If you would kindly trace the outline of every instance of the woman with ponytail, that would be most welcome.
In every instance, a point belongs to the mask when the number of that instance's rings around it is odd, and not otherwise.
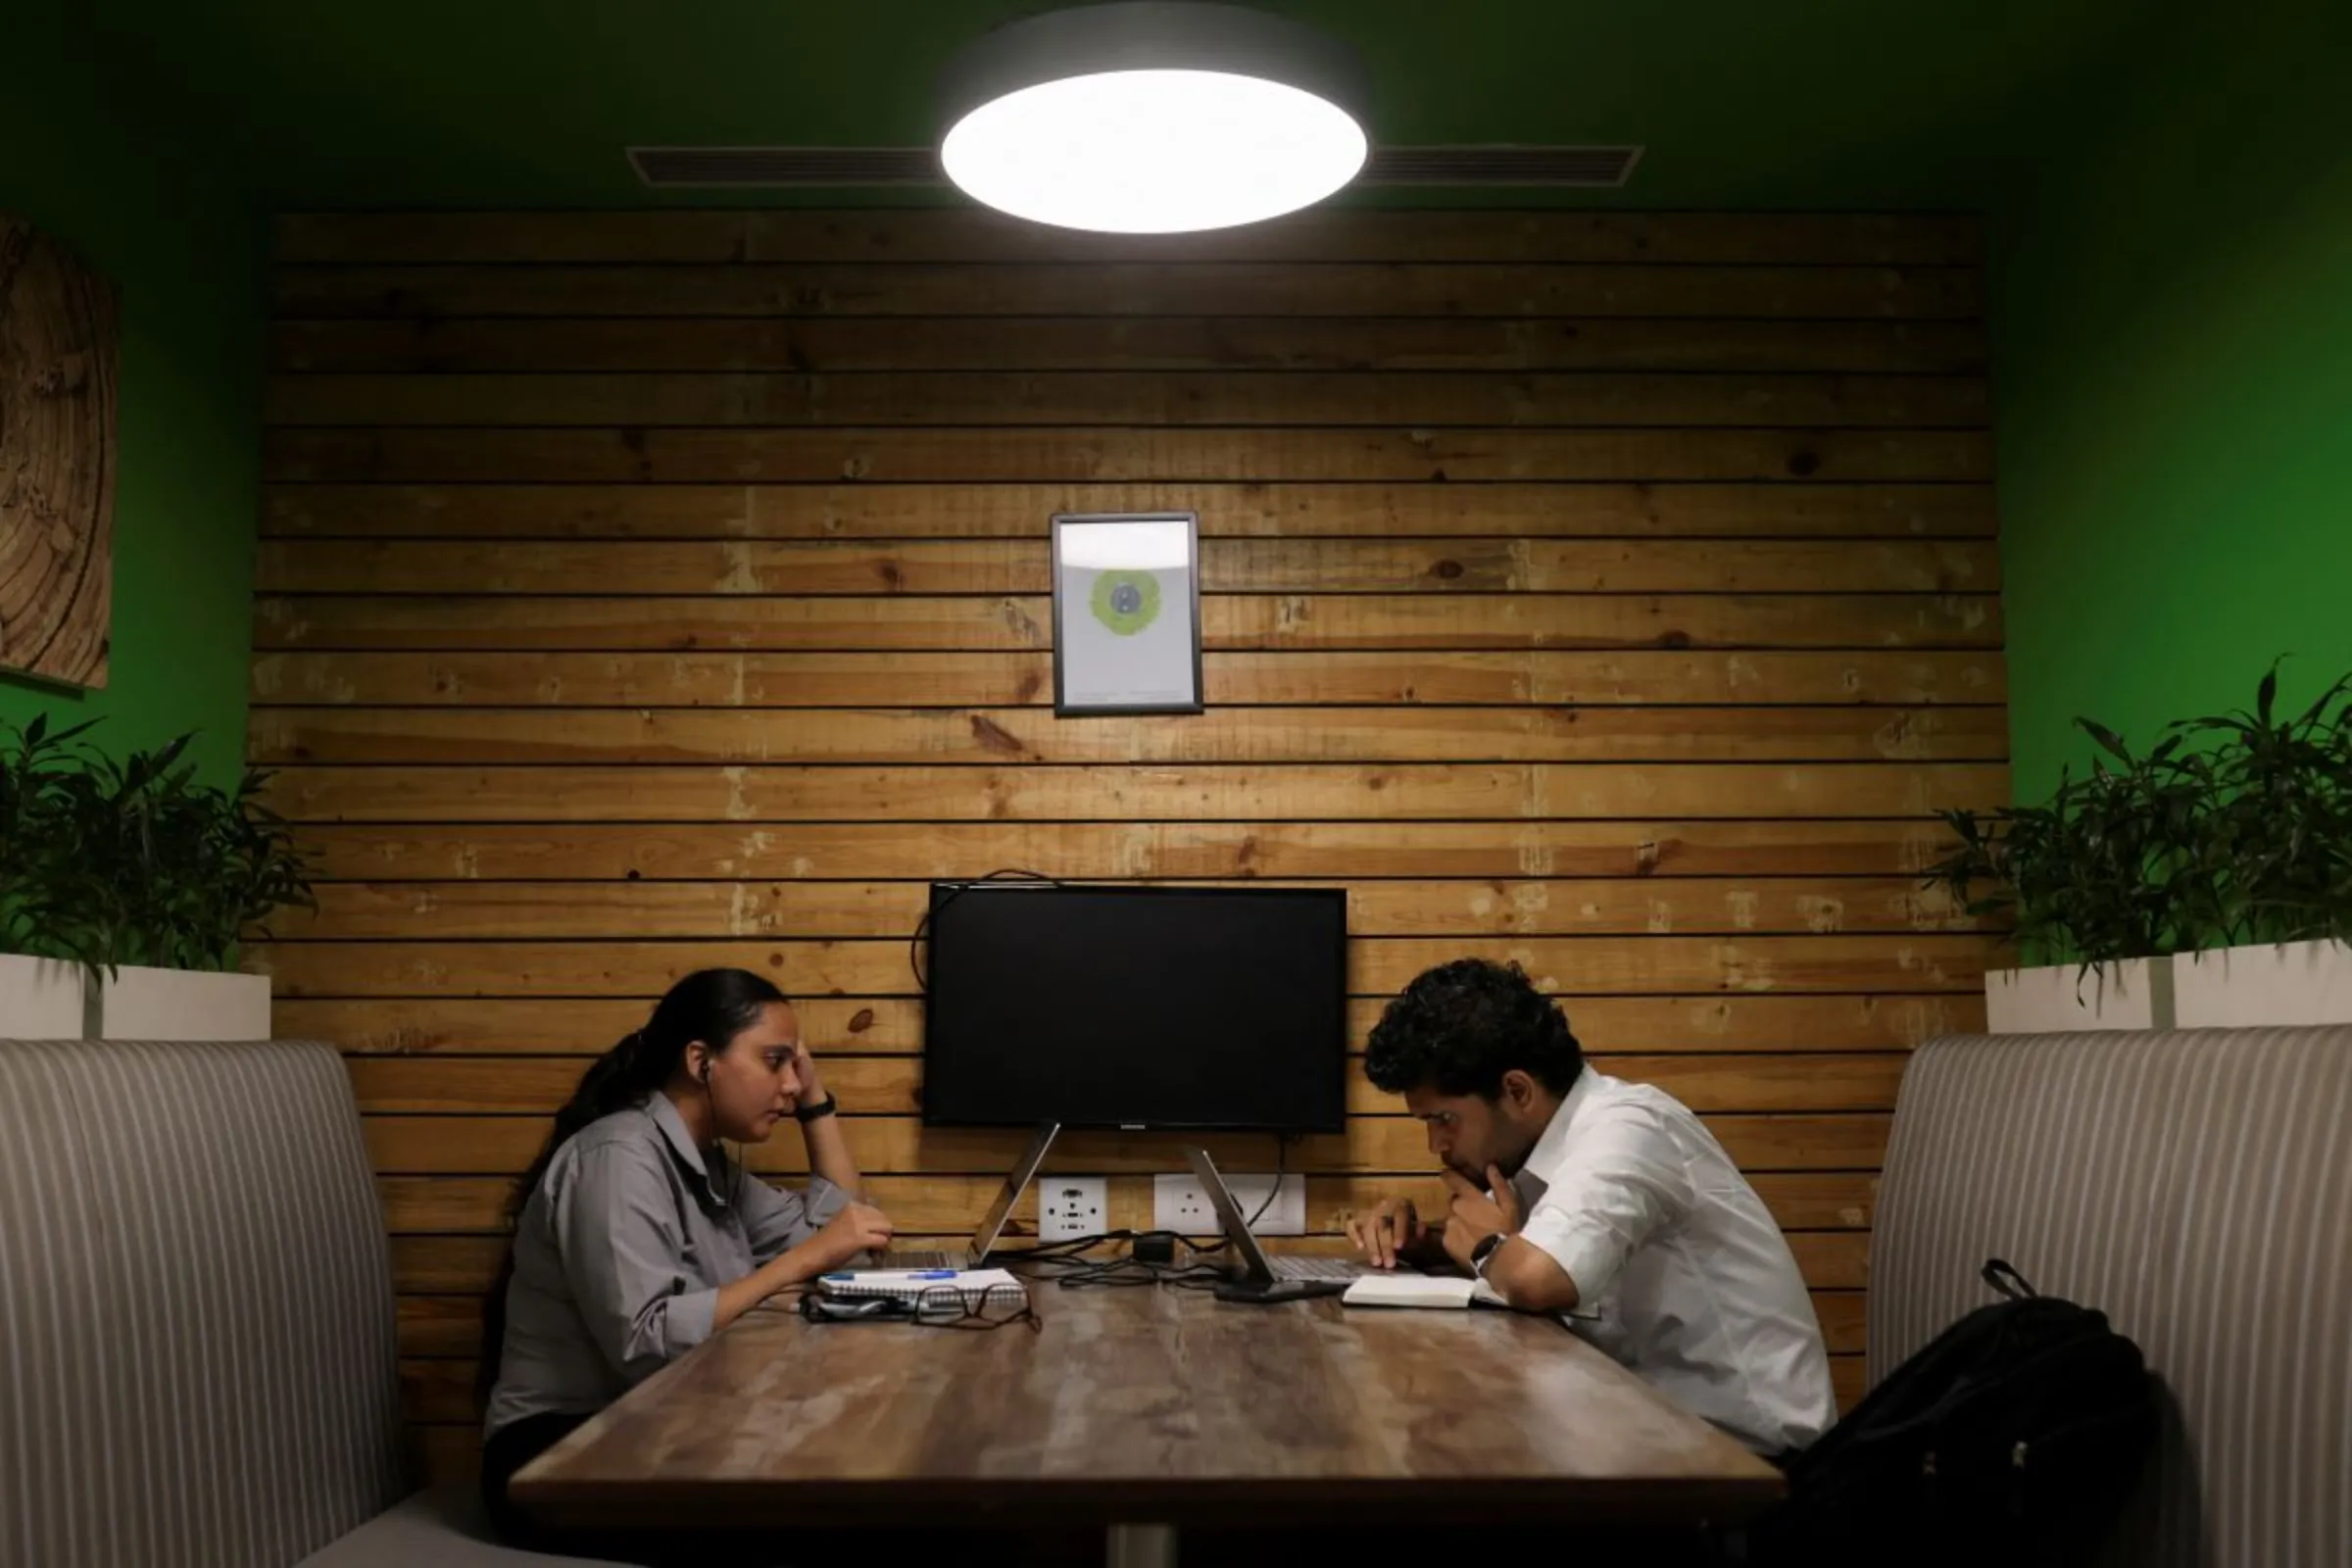
[[[762,977],[737,968],[690,973],[662,999],[647,1021],[589,1067],[513,1200],[514,1246],[485,1309],[483,1496],[495,1525],[515,1544],[580,1552],[581,1544],[536,1532],[512,1504],[506,1486],[517,1470],[646,1377],[774,1295],[886,1246],[893,1232],[886,1216],[858,1200],[859,1177],[788,1001]],[[743,1174],[720,1145],[763,1143],[785,1116],[796,1118],[813,1175],[803,1192],[780,1192]]]

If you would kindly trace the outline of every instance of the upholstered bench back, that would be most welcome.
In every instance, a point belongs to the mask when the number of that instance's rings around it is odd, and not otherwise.
[[[331,1047],[302,1043],[172,1045],[0,1042],[0,1561],[51,1568],[264,1568],[294,1563],[388,1508],[402,1494],[394,1311],[385,1231],[347,1076]]]
[[[1876,1217],[1871,1272],[1868,1370],[1874,1383],[1965,1311],[1991,1298],[1977,1277],[1987,1256],[2007,1257],[2041,1291],[2100,1308],[2141,1346],[2177,1402],[2176,1427],[2142,1515],[2130,1560],[2240,1568],[2338,1568],[2352,1560],[2352,1028],[1941,1038],[1920,1049],[1903,1078]]]

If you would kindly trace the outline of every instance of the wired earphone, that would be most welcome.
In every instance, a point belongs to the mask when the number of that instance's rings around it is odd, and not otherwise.
[[[714,1102],[711,1096],[710,1080],[712,1063],[707,1054],[697,1076],[705,1090],[707,1102],[711,1107],[711,1124],[713,1137],[722,1157],[728,1157],[725,1143],[718,1135]],[[746,1162],[739,1148],[728,1161],[731,1167],[730,1194],[729,1202],[735,1201],[740,1197],[740,1186]]]

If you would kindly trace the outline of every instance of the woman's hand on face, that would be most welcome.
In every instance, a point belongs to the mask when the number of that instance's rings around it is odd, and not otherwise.
[[[826,1098],[813,1056],[805,1041],[795,1042],[792,1064],[796,1081],[800,1085],[795,1099],[802,1105],[820,1102]]]
[[[852,1261],[861,1254],[886,1249],[894,1234],[893,1224],[880,1208],[853,1201],[836,1214],[812,1239],[827,1269],[838,1268]]]

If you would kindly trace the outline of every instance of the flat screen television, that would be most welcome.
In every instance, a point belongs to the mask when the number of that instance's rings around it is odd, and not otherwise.
[[[1071,1127],[1338,1131],[1345,1117],[1347,918],[1346,890],[1085,886],[1001,881],[933,884],[930,892],[922,1119],[932,1125],[1017,1125],[1055,1121]]]

